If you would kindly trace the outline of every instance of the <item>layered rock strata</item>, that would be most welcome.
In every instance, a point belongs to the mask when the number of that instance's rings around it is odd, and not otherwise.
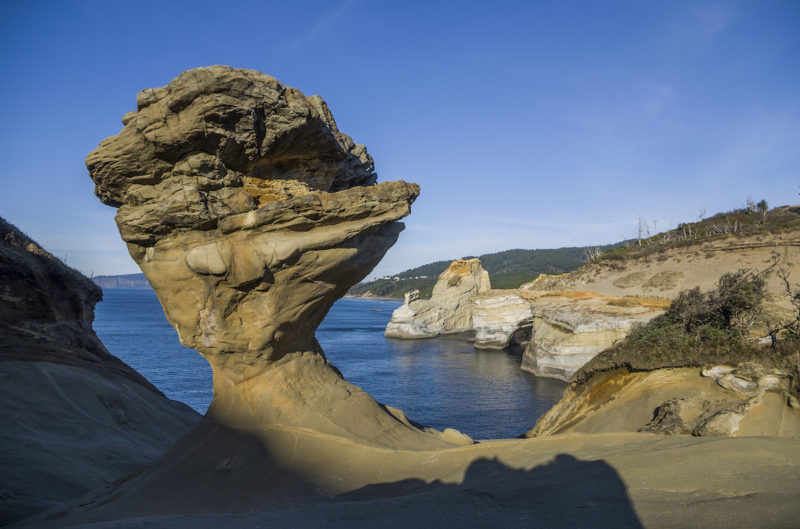
[[[0,452],[3,456],[0,472],[0,525],[78,497],[92,489],[110,484],[151,462],[192,427],[200,417],[185,405],[169,400],[134,370],[108,352],[92,330],[95,304],[102,299],[102,291],[87,278],[62,263],[9,223],[0,218],[0,425]]]
[[[599,433],[644,432],[670,435],[719,436],[729,437],[752,436],[800,437],[800,405],[796,375],[779,370],[767,369],[756,364],[744,364],[737,366],[716,365],[705,368],[675,368],[636,372],[623,368],[612,371],[594,373],[590,378],[567,389],[561,401],[542,417],[526,436],[531,437],[570,433]]]
[[[388,447],[449,446],[443,435],[415,426],[402,415],[378,404],[362,390],[346,382],[326,359],[313,334],[335,300],[370,272],[404,229],[397,220],[407,215],[420,187],[414,184],[391,182],[376,185],[373,162],[365,148],[340,131],[322,98],[306,95],[258,72],[216,66],[185,71],[165,87],[142,91],[137,97],[137,110],[124,115],[122,132],[103,141],[87,158],[87,166],[96,185],[95,193],[104,203],[119,208],[116,219],[121,236],[157,294],[183,345],[196,349],[210,362],[214,375],[214,397],[207,416],[230,428],[274,427],[304,429]]]
[[[413,295],[406,296],[404,304],[393,312],[391,320],[386,326],[385,337],[406,339],[431,338],[440,335],[467,332],[473,330],[473,312],[472,299],[477,295],[490,289],[489,273],[483,269],[479,259],[457,259],[440,275],[433,289],[430,300],[420,299]]]
[[[617,298],[602,296],[592,292],[563,292],[518,290],[494,290],[480,294],[473,299],[473,324],[475,332],[475,347],[481,349],[504,349],[512,345],[524,346],[521,368],[538,376],[568,381],[572,374],[599,353],[630,333],[637,326],[643,324],[663,312],[668,301],[642,298]]]
[[[523,355],[521,368],[538,376],[567,380],[586,363],[615,342],[625,337],[636,327],[663,313],[667,303],[663,301],[633,298],[610,298],[591,292],[541,292],[527,294],[534,317],[530,341]]]
[[[499,290],[492,290],[476,296],[473,300],[473,328],[475,332],[475,339],[474,346],[478,349],[505,349],[514,342],[519,346],[524,340],[526,346],[530,339],[530,334],[533,324],[533,311],[530,302],[513,291]],[[515,334],[524,334],[522,340],[514,340]]]

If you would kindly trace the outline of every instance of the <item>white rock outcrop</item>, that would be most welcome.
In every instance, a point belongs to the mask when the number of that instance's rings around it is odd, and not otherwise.
[[[471,331],[473,327],[473,308],[472,301],[475,296],[490,289],[489,273],[483,269],[479,259],[457,259],[440,275],[429,300],[415,299],[415,295],[407,295],[404,304],[394,311],[385,332],[385,337],[407,339],[430,338],[443,334],[451,334]]]
[[[533,321],[533,314],[531,303],[513,291],[503,290],[493,290],[476,296],[473,300],[473,328],[475,332],[475,340],[474,345],[476,349],[491,349],[502,350],[509,346],[515,333],[531,328]]]

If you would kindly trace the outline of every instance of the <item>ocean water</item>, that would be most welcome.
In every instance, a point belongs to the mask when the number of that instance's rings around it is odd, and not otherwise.
[[[363,388],[380,402],[403,410],[411,420],[439,429],[453,427],[477,439],[516,437],[533,426],[536,420],[558,400],[566,386],[563,382],[535,377],[519,369],[520,355],[500,351],[476,351],[463,335],[423,340],[404,340],[386,339],[382,332],[399,302],[347,298],[337,301],[317,331],[317,337],[330,361],[340,370],[348,381]],[[166,320],[157,297],[151,290],[110,290],[104,290],[104,301],[97,306],[94,328],[109,350],[141,373],[170,398],[182,401],[202,414],[211,402],[211,370],[204,358],[196,352],[181,345],[174,330]]]

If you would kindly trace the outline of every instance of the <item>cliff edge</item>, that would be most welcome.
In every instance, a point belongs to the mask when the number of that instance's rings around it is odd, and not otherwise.
[[[130,367],[108,352],[91,328],[95,304],[103,298],[100,288],[78,272],[68,267],[6,221],[0,218],[0,388],[0,452],[4,455],[0,469],[0,523],[8,523],[69,500],[128,475],[156,458],[193,425],[200,416],[186,406],[170,400]]]

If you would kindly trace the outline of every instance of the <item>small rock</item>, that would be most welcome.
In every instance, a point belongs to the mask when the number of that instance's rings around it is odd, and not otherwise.
[[[728,389],[749,395],[755,393],[758,389],[759,385],[756,383],[733,374],[734,373],[729,373],[716,380],[717,384],[726,389]]]
[[[443,432],[443,439],[451,443],[461,445],[470,445],[474,444],[474,440],[469,436],[455,429],[451,428],[446,428]]]
[[[711,367],[704,367],[701,371],[701,375],[705,377],[712,377],[716,380],[723,376],[732,372],[736,369],[730,366],[720,365],[716,365]]]

